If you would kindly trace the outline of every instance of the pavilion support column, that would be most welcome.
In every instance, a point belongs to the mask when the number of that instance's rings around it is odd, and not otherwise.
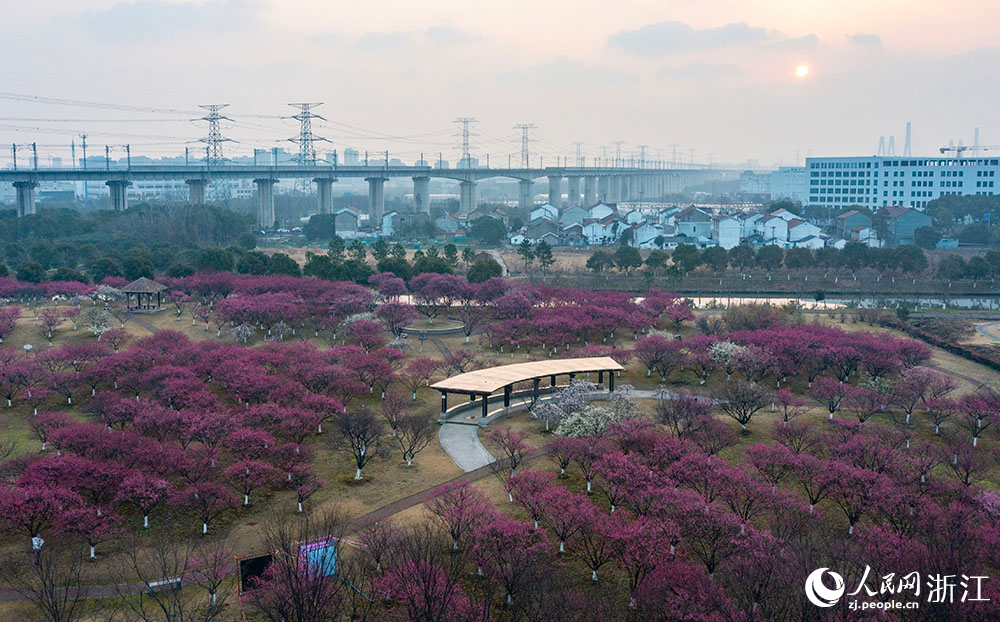
[[[550,378],[551,386],[554,387],[556,386],[556,375],[551,375]]]
[[[615,375],[613,371],[612,371],[610,372],[609,373],[609,392],[614,392],[614,383]]]
[[[488,395],[482,395],[482,411],[481,420],[484,425],[488,414]]]
[[[604,373],[603,371],[599,371],[598,374],[598,384],[603,384],[603,379]]]
[[[447,409],[447,392],[443,391],[441,393],[441,419],[443,420],[445,416]]]
[[[533,400],[536,401],[539,399],[540,378],[534,378],[533,381]]]
[[[504,409],[509,408],[510,404],[511,392],[511,385],[506,385],[504,388]]]
[[[27,215],[36,213],[34,189],[39,185],[34,181],[16,181],[12,183],[16,190],[17,204],[17,216],[20,217]]]

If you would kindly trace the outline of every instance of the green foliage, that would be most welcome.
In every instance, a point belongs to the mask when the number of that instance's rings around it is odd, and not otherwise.
[[[173,278],[181,278],[192,275],[195,271],[193,267],[186,265],[177,263],[172,265],[167,268],[166,273],[167,276]]]
[[[339,280],[353,281],[360,284],[367,284],[367,280],[373,273],[371,267],[362,262],[355,260],[338,261],[328,255],[322,255],[311,253],[306,253],[306,262],[302,270],[303,275],[334,281]]]
[[[481,283],[491,278],[502,276],[502,267],[492,258],[487,258],[475,262],[470,268],[467,274],[467,280],[471,283]]]
[[[238,245],[247,250],[254,250],[257,246],[257,237],[249,231],[239,235],[236,241]]]
[[[481,244],[494,245],[500,243],[505,238],[507,231],[506,227],[502,221],[488,216],[483,216],[473,220],[470,224],[470,235]]]
[[[260,251],[249,251],[243,253],[239,259],[236,266],[237,271],[241,274],[262,275],[268,271],[269,259],[266,254]]]
[[[311,216],[308,222],[303,227],[303,234],[307,240],[312,241],[326,240],[331,239],[336,235],[336,214],[316,214]]]
[[[946,279],[955,280],[963,278],[966,272],[966,262],[960,256],[953,254],[949,254],[940,260],[937,267],[937,271],[939,275]]]
[[[94,283],[99,283],[105,278],[110,276],[119,277],[123,276],[121,268],[116,262],[109,258],[103,258],[96,261],[90,266],[89,271],[90,276]]]
[[[458,265],[459,254],[456,245],[452,243],[449,243],[444,246],[443,250],[444,256],[451,266],[454,267]]]
[[[155,270],[151,261],[143,257],[134,255],[129,255],[122,262],[123,277],[130,281],[143,277],[152,279],[155,275]]]
[[[381,236],[378,236],[372,246],[372,255],[376,262],[380,261],[388,257],[390,249],[389,244],[385,238]]]
[[[388,272],[407,281],[413,276],[413,268],[405,259],[394,256],[391,256],[377,262],[377,272]]]
[[[19,280],[32,283],[39,283],[45,280],[46,275],[45,270],[39,262],[34,261],[30,261],[21,264],[17,267],[16,278]]]
[[[729,254],[727,250],[717,246],[704,249],[701,253],[701,262],[711,267],[715,273],[724,271],[728,265],[729,259]]]
[[[941,238],[941,234],[936,228],[927,226],[917,228],[914,232],[914,243],[918,246],[925,249],[934,249],[937,243]]]
[[[551,247],[547,242],[543,240],[536,245],[535,252],[535,256],[539,263],[543,274],[547,274],[547,273],[555,263]]]
[[[609,251],[602,250],[597,250],[589,257],[586,263],[586,267],[595,273],[602,272],[608,268],[614,266],[614,258]]]
[[[666,265],[669,258],[668,254],[662,250],[657,249],[650,252],[645,261],[645,265],[654,270],[661,269]]]
[[[785,251],[785,256],[784,261],[787,268],[794,270],[811,267],[814,262],[814,257],[812,251],[807,248],[793,248]]]
[[[427,255],[416,257],[413,266],[413,274],[429,273],[452,274],[452,270],[446,259],[437,256],[433,257]]]
[[[361,240],[355,239],[351,244],[348,251],[352,260],[364,262],[367,256],[367,249]]]
[[[517,247],[517,254],[520,256],[524,263],[524,271],[527,272],[533,262],[535,257],[534,250],[530,241],[525,238]]]
[[[695,246],[687,244],[680,244],[672,251],[671,259],[674,264],[678,265],[686,272],[693,270],[701,263],[699,250]]]
[[[392,247],[390,250],[390,257],[397,259],[406,259],[406,251],[402,244],[397,242]]]
[[[784,258],[784,251],[779,247],[772,244],[761,247],[756,254],[756,261],[758,265],[769,271],[775,270],[781,266]]]
[[[267,267],[267,274],[274,275],[278,275],[301,276],[301,271],[299,265],[289,255],[282,253],[274,253],[269,259]]]
[[[201,271],[232,271],[234,267],[234,262],[233,255],[227,250],[220,248],[207,248],[201,250],[197,255],[194,263],[196,268]]]
[[[631,246],[619,246],[615,252],[614,257],[615,264],[619,269],[623,269],[628,273],[631,269],[640,267],[644,263],[638,250]]]
[[[475,253],[471,247],[465,246],[462,250],[461,254],[462,260],[467,266],[471,265],[474,259]]]
[[[59,267],[54,271],[50,277],[50,280],[55,281],[75,281],[83,283],[89,283],[89,279],[85,275],[78,271],[67,267]],[[3,269],[7,269],[5,265]]]
[[[344,240],[340,236],[334,235],[330,240],[328,246],[328,252],[331,257],[337,260],[343,259],[346,247]]]
[[[740,244],[729,251],[730,257],[730,262],[741,270],[741,271],[753,265],[755,257],[754,249],[747,244]]]

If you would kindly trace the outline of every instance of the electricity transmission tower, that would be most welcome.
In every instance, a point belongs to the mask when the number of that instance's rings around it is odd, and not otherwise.
[[[615,147],[615,159],[614,166],[620,166],[622,162],[621,149],[626,142],[622,140],[618,140],[616,141],[612,141],[612,143]]]
[[[221,114],[221,110],[229,106],[228,104],[199,105],[199,107],[209,111],[206,115],[198,120],[207,121],[209,126],[208,135],[200,139],[201,142],[206,144],[206,162],[210,165],[214,163],[220,163],[223,159],[223,152],[222,143],[227,142],[234,142],[231,140],[222,136],[220,124],[222,120],[227,120],[232,121],[232,119]]]
[[[295,162],[301,166],[315,166],[317,159],[315,142],[330,142],[325,138],[314,135],[312,128],[312,119],[326,120],[325,118],[312,112],[312,108],[320,106],[324,102],[314,102],[312,103],[289,103],[288,105],[299,110],[297,114],[287,117],[300,121],[300,135],[287,139],[291,142],[298,144],[299,148],[298,152],[293,158]],[[311,188],[311,181],[307,178],[301,178],[296,181],[295,189],[303,193],[308,193]]]
[[[534,124],[516,124],[513,129],[518,129],[522,131],[521,142],[521,168],[528,168],[530,164],[529,143],[533,141],[529,137],[529,130],[537,128]]]
[[[289,117],[300,122],[300,129],[299,136],[287,139],[291,142],[298,144],[299,148],[298,153],[293,159],[301,166],[315,166],[317,158],[315,146],[315,142],[330,142],[325,138],[314,135],[312,128],[312,119],[326,120],[325,118],[312,112],[312,108],[320,106],[322,102],[314,103],[290,103],[289,106],[299,109],[298,113]]]
[[[459,117],[453,122],[462,124],[462,131],[454,136],[461,136],[461,150],[462,154],[459,168],[471,168],[471,152],[470,137],[477,134],[470,132],[470,125],[478,121],[473,117]]]
[[[576,166],[580,167],[584,165],[582,153],[582,147],[585,143],[578,141],[572,143],[575,147]]]
[[[645,168],[646,160],[646,150],[648,147],[648,145],[638,145],[639,150],[639,168]]]

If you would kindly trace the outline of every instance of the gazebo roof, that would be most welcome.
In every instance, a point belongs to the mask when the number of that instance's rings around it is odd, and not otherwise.
[[[155,294],[167,290],[167,287],[153,280],[143,277],[141,277],[122,288],[122,292],[133,294]]]

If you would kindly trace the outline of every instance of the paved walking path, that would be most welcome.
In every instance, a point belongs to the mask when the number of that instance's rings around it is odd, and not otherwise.
[[[509,277],[509,271],[507,266],[501,254],[496,250],[487,250],[486,252],[497,261],[500,266],[502,270],[502,277]]]
[[[985,336],[994,341],[1000,341],[1000,339],[994,334],[985,329],[987,329],[1000,324],[1000,321],[995,321],[984,324],[976,325],[975,330],[980,334]]]

